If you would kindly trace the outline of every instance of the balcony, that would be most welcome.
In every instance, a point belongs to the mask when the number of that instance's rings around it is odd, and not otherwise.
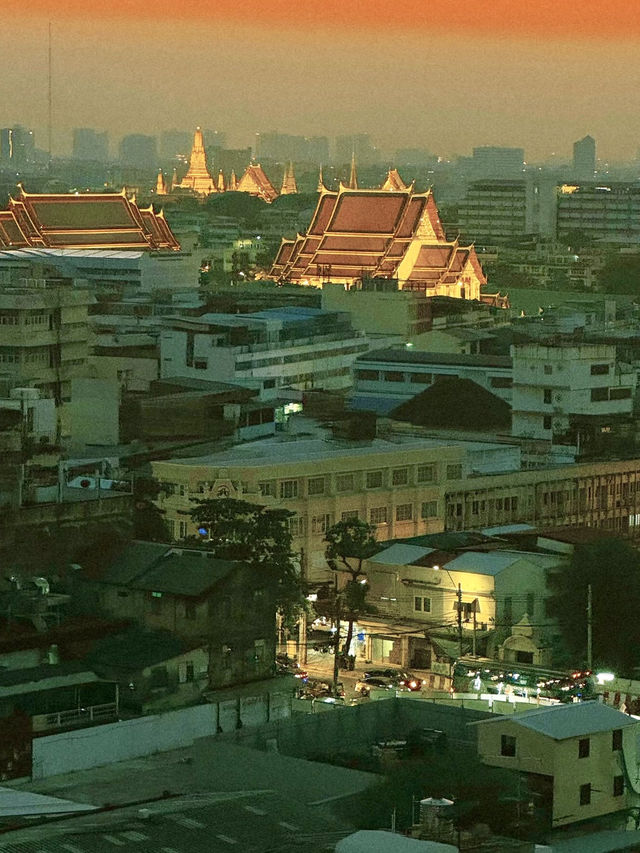
[[[68,729],[85,727],[117,720],[118,716],[118,709],[116,702],[104,704],[39,715],[32,716],[32,727],[34,732],[44,732],[59,729]]]

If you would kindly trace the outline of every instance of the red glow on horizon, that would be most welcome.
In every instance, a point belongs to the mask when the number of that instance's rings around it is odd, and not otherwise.
[[[427,6],[424,0],[321,0],[262,0],[216,0],[215,5],[208,0],[157,0],[152,4],[138,0],[114,0],[109,4],[94,4],[91,9],[91,20],[107,19],[166,22],[199,21],[259,28],[303,29],[310,36],[317,30],[344,35],[360,30],[372,30],[398,38],[397,31],[427,34],[431,31],[473,32],[516,39],[529,36],[542,36],[570,41],[587,38],[627,41],[640,39],[640,8],[626,0],[540,0],[443,0]],[[59,22],[69,18],[87,20],[86,0],[31,0],[27,9],[19,0],[10,0],[2,11],[21,17],[46,17]]]

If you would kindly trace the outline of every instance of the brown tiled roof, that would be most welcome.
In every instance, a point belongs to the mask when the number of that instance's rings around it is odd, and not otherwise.
[[[257,196],[270,203],[278,197],[278,193],[266,175],[260,164],[250,164],[245,171],[238,183],[237,187],[237,191],[244,192]]]
[[[94,194],[30,194],[22,190],[18,199],[10,199],[8,209],[0,212],[0,248],[13,248],[17,246],[31,246],[61,248],[123,248],[180,250],[179,244],[162,215],[155,213],[152,208],[142,211],[124,193]]]

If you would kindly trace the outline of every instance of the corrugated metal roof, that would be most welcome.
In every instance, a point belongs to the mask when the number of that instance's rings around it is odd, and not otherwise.
[[[408,565],[421,558],[435,551],[435,548],[396,543],[370,558],[369,562],[384,564],[399,565]]]
[[[495,576],[506,567],[523,558],[521,554],[515,552],[493,551],[489,553],[479,552],[466,552],[461,554],[446,564],[446,568],[450,571],[456,571],[480,574],[484,575]]]
[[[630,726],[639,726],[638,721],[611,707],[596,701],[589,701],[570,704],[564,704],[522,712],[508,717],[503,716],[481,721],[476,724],[481,725],[486,723],[503,722],[507,719],[514,724],[533,730],[555,740],[561,740],[605,732]]]

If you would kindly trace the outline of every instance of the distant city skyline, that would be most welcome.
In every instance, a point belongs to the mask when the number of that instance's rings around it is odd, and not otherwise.
[[[77,0],[34,0],[26,11],[10,0],[6,24],[0,35],[0,49],[12,60],[5,69],[5,96],[0,107],[0,127],[20,123],[35,130],[38,147],[47,147],[47,30],[51,19],[53,35],[53,154],[70,152],[73,127],[92,127],[109,132],[112,145],[129,132],[157,135],[168,129],[192,130],[197,125],[226,131],[230,148],[252,144],[256,131],[332,137],[366,132],[385,152],[404,147],[425,147],[445,157],[470,155],[474,146],[495,145],[523,147],[529,161],[543,161],[554,155],[569,163],[574,142],[588,134],[597,140],[599,157],[611,162],[633,160],[640,145],[639,90],[629,70],[636,66],[640,16],[632,20],[626,7],[624,30],[616,21],[616,4],[585,0],[578,15],[565,4],[534,0],[515,12],[507,0],[442,1],[426,18],[422,4],[410,0],[380,1],[373,12],[367,3],[327,1],[318,23],[313,3],[267,0],[259,5],[223,0],[213,9],[198,0],[178,5],[162,0],[149,10],[136,0],[112,4],[116,11],[92,10],[91,21]]]

